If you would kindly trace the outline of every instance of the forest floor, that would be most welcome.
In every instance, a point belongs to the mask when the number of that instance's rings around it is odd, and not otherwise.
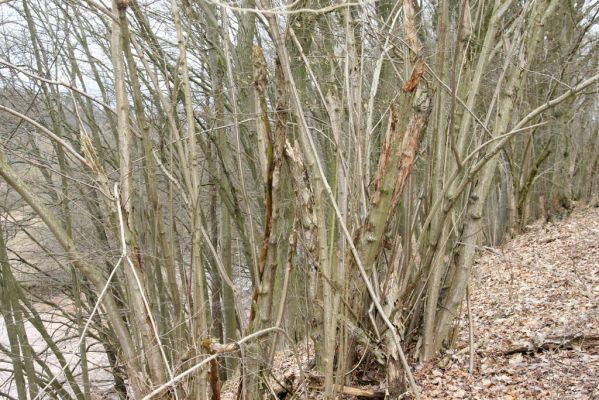
[[[599,207],[575,210],[567,219],[549,223],[539,221],[527,227],[524,231],[498,248],[484,247],[473,268],[470,286],[471,317],[473,324],[473,369],[470,373],[470,351],[469,320],[465,302],[458,327],[455,349],[430,362],[414,365],[414,376],[423,400],[440,399],[492,399],[511,400],[522,399],[599,400]],[[277,354],[272,372],[276,378],[272,383],[273,387],[293,376],[295,385],[299,371],[290,350]],[[348,399],[362,398],[359,393],[379,396],[384,387],[382,383],[375,386],[352,385],[353,396],[343,396]],[[298,350],[308,376],[314,349],[309,345]],[[231,382],[223,389],[223,400],[235,399],[237,382]],[[308,384],[307,398],[321,398],[314,385]]]
[[[414,375],[423,400],[438,399],[590,399],[599,400],[599,208],[586,208],[574,211],[567,219],[550,223],[537,222],[499,248],[484,248],[474,267],[471,282],[471,312],[474,334],[474,370],[469,372],[470,355],[469,325],[465,304],[459,324],[455,349],[430,362],[414,365]],[[288,350],[277,354],[272,374],[282,382],[299,373],[292,351]],[[107,372],[100,366],[105,365],[104,355],[99,352],[94,359],[98,364],[93,377],[94,386],[105,400],[112,397],[107,385]],[[313,347],[309,345],[298,348],[300,360],[312,388],[321,386],[318,376],[309,373],[314,359]],[[379,391],[385,386],[383,382],[376,387],[353,387],[353,395],[346,398],[357,399],[359,395]],[[237,382],[233,380],[223,387],[222,399],[235,399]],[[75,340],[61,343],[69,357],[77,352]],[[5,372],[0,371],[0,391],[4,391],[10,379]],[[60,324],[60,317],[52,317],[51,310],[39,309],[53,323]],[[5,331],[0,320],[0,344],[6,345]],[[318,394],[310,390],[308,398],[319,398]],[[0,370],[3,363],[11,361],[0,358]]]
[[[471,305],[474,335],[474,371],[469,373],[470,342],[467,315],[462,316],[456,350],[442,358],[417,367],[415,378],[425,399],[599,399],[599,208],[587,208],[573,212],[567,219],[553,223],[538,222],[528,227],[524,232],[497,249],[486,248],[474,267],[471,283]]]

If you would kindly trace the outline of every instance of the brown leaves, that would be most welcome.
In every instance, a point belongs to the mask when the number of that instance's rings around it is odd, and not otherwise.
[[[599,296],[599,208],[576,211],[570,219],[550,225],[535,224],[528,232],[514,239],[499,250],[483,254],[474,268],[472,307],[474,323],[476,360],[474,374],[468,374],[468,328],[466,319],[461,323],[457,347],[461,349],[447,354],[443,361],[430,362],[420,368],[416,375],[417,382],[423,386],[423,398],[521,399],[538,398],[589,399],[599,395],[599,350],[596,344],[599,328],[598,300]]]

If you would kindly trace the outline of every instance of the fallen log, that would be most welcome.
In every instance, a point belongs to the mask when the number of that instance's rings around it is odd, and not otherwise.
[[[359,388],[352,387],[346,386],[340,386],[335,389],[340,394],[360,397],[367,398],[385,398],[385,392],[379,391],[367,390]]]
[[[348,386],[341,386],[339,385],[334,388],[338,394],[353,396],[363,398],[376,399],[380,399],[384,398],[386,394],[385,391],[376,390],[372,390]],[[320,391],[325,389],[322,385],[323,377],[318,375],[312,374],[308,374],[309,381],[310,380],[317,384],[316,385],[312,385],[309,387]]]
[[[377,391],[364,389],[355,387],[345,386],[337,386],[335,391],[339,394],[353,396],[362,398],[377,399],[383,399],[385,396],[385,392],[381,391]],[[321,391],[325,388],[321,386],[317,387],[312,386],[312,388]]]

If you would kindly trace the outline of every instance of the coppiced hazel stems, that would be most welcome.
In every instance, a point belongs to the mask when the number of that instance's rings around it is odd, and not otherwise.
[[[0,175],[23,199],[40,218],[48,228],[55,238],[72,261],[73,265],[80,270],[95,287],[98,292],[102,292],[106,286],[106,282],[97,268],[91,264],[85,261],[85,257],[78,253],[75,243],[65,230],[52,211],[39,200],[25,183],[8,164],[4,151],[0,150]],[[104,306],[123,352],[126,367],[132,379],[131,383],[133,392],[137,395],[141,395],[145,390],[138,374],[141,370],[130,334],[125,325],[114,297],[107,294],[104,299]]]
[[[258,331],[248,335],[235,342],[221,345],[219,345],[217,350],[212,354],[190,368],[179,374],[172,379],[155,389],[147,395],[142,398],[142,400],[148,400],[158,395],[165,390],[179,381],[202,368],[208,363],[215,359],[220,355],[227,352],[234,352],[238,351],[242,345],[259,337],[274,332],[279,332],[285,335],[288,341],[292,343],[291,339],[282,328],[270,327]],[[303,382],[303,372],[301,364],[296,351],[294,351],[295,360],[298,366]]]
[[[7,212],[20,212],[42,222],[34,234],[17,220],[6,221],[6,232],[21,231],[66,272],[68,292],[77,313],[64,310],[83,350],[97,339],[107,355],[117,393],[138,398],[218,398],[221,379],[240,376],[239,396],[248,400],[277,392],[263,377],[282,347],[313,340],[316,354],[314,373],[322,378],[324,398],[331,399],[350,386],[361,365],[379,365],[390,398],[409,390],[418,395],[408,359],[431,360],[450,342],[480,240],[491,246],[542,212],[538,204],[549,198],[548,213],[580,196],[585,202],[597,191],[597,86],[595,29],[599,3],[575,2],[564,8],[558,0],[508,0],[441,2],[392,1],[338,2],[321,7],[313,0],[283,4],[249,0],[236,4],[219,0],[150,2],[112,0],[109,8],[95,0],[76,2],[28,0],[5,2],[7,21],[18,27],[0,41],[0,68],[4,74],[1,104],[0,191]],[[94,368],[81,381],[57,341],[32,311],[35,304],[2,303],[12,349],[0,349],[11,356],[16,386],[14,396],[84,398],[94,391]],[[62,370],[54,372],[25,337],[22,319],[30,316]],[[0,275],[3,299],[17,289],[24,300],[28,292],[12,271]],[[17,259],[47,273],[17,248]],[[2,257],[3,272],[14,266]],[[57,242],[65,258],[49,243]]]
[[[369,275],[362,264],[361,258],[340,212],[334,195],[326,177],[313,140],[303,113],[302,105],[291,73],[288,54],[283,44],[276,21],[273,16],[266,16],[277,47],[279,58],[288,84],[289,84],[292,101],[302,132],[300,137],[308,157],[308,165],[315,170],[317,176],[313,176],[317,185],[321,183],[334,211],[336,217],[349,246],[360,274],[366,286],[369,295],[381,317],[393,335],[399,356],[409,380],[411,388],[415,396],[419,398],[418,391],[405,356],[401,347],[400,339],[395,328],[386,315],[371,283]],[[414,129],[418,131],[420,122],[415,122]],[[423,104],[423,110],[428,111],[428,106]],[[416,86],[420,77],[416,77],[414,82]],[[321,189],[317,186],[314,193],[318,193]],[[417,68],[416,74],[420,73]]]
[[[475,361],[474,359],[475,355],[474,330],[472,314],[471,305],[471,290],[469,284],[466,290],[467,314],[468,318],[469,340],[469,372],[472,374],[474,371],[474,365]]]

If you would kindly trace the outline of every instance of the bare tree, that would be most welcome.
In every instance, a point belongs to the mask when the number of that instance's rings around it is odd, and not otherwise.
[[[408,389],[418,397],[409,359],[429,360],[451,346],[479,244],[495,244],[542,213],[545,198],[554,215],[596,195],[598,159],[596,41],[597,4],[551,0],[333,2],[245,0],[239,3],[219,2],[113,0],[109,6],[93,0],[78,2],[25,0],[0,2],[2,14],[17,29],[3,32],[0,48],[1,103],[0,191],[12,201],[4,205],[0,246],[2,315],[11,347],[0,349],[10,359],[18,398],[90,398],[95,389],[88,348],[99,342],[111,372],[115,390],[120,398],[220,398],[222,380],[240,379],[240,398],[261,398],[271,390],[268,377],[276,352],[294,340],[312,342],[316,355],[314,375],[321,377],[325,398],[336,398],[365,365],[375,365],[391,397],[398,397]],[[62,354],[55,338],[35,315],[36,303],[53,300],[37,296],[16,273],[25,264],[55,285],[75,307],[56,307],[76,333],[80,368]],[[62,271],[68,271],[67,285],[11,245],[11,230],[21,232]],[[28,342],[23,317],[29,314],[61,369],[57,373]],[[19,209],[44,228],[33,233],[12,215]]]

